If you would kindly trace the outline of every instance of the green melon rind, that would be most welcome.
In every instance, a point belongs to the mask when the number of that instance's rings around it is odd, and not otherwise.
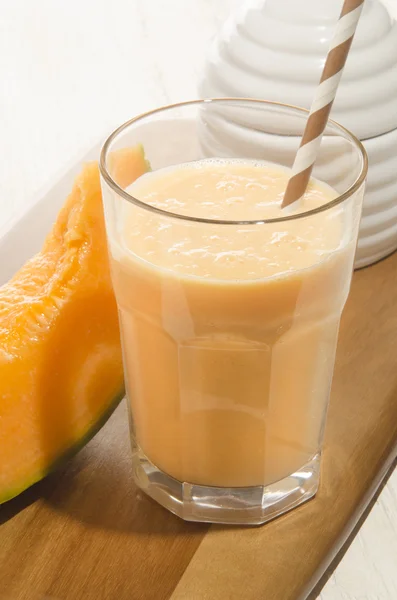
[[[150,162],[146,157],[144,148],[143,144],[139,143],[138,146],[142,157],[146,166],[146,172],[148,172],[152,171],[152,168]]]
[[[0,505],[14,498],[26,490],[33,485],[46,477],[61,466],[68,460],[78,453],[99,431],[103,427],[119,404],[125,396],[124,388],[116,397],[92,426],[80,439],[69,448],[62,452],[58,458],[46,469],[37,473],[19,487],[11,491],[4,492],[0,492]]]

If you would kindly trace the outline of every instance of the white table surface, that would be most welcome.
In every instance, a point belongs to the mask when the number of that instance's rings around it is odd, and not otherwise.
[[[29,204],[40,189],[55,177],[63,167],[115,126],[137,113],[165,103],[197,97],[196,87],[208,42],[237,0],[0,0],[0,231]],[[354,541],[319,596],[320,600],[397,600],[397,471],[395,471]],[[397,0],[385,0],[392,10],[397,16]]]

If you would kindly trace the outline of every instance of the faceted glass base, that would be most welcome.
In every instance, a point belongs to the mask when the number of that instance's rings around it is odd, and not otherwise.
[[[135,448],[133,454],[134,476],[137,485],[152,498],[173,513],[185,520],[190,521],[242,525],[255,525],[262,524],[301,504],[314,496],[318,488],[320,465],[320,454],[315,455],[312,460],[303,466],[300,470],[281,480],[266,486],[225,488],[217,487],[209,487],[176,480],[157,468],[154,464],[150,462],[139,448]]]

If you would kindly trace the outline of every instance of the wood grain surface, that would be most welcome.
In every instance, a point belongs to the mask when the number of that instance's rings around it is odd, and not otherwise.
[[[92,442],[60,471],[0,508],[0,600],[240,600],[296,600],[305,598],[342,545],[378,486],[395,456],[397,437],[397,277],[397,259],[395,255],[354,275],[352,290],[343,318],[333,389],[326,430],[321,486],[315,499],[266,525],[254,528],[233,528],[185,523],[158,506],[135,488],[131,476],[129,440],[125,405],[120,406],[108,423]]]

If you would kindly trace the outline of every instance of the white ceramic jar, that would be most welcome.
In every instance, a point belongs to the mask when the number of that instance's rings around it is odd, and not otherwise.
[[[202,97],[238,96],[259,98],[293,104],[309,108],[320,76],[343,0],[251,0],[243,3],[237,12],[230,17],[211,46],[199,92]],[[378,0],[366,0],[363,12],[332,111],[332,117],[347,127],[363,141],[368,153],[370,165],[355,267],[367,266],[397,249],[397,23]]]

